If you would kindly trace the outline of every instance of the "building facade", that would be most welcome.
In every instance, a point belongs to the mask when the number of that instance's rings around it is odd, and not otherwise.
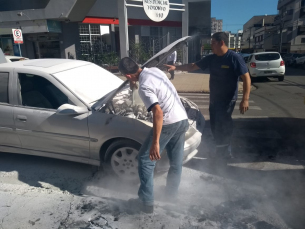
[[[256,16],[252,17],[249,21],[244,24],[243,29],[242,42],[241,49],[245,52],[252,53],[255,51],[256,47],[256,42],[258,41],[255,34],[257,33],[257,30],[259,30],[263,28],[263,30],[267,27],[272,27],[274,24],[274,20],[276,16],[277,15],[264,15],[260,16]],[[257,35],[257,36],[261,36],[262,35]]]
[[[226,31],[226,32],[228,36],[228,48],[237,52],[239,52],[241,48],[242,35],[243,31],[239,29],[237,33],[233,33],[230,31]]]
[[[276,28],[273,26],[265,26],[261,28],[259,28],[256,30],[255,31],[253,39],[254,44],[253,46],[254,52],[276,51],[278,51],[274,45],[273,44],[273,38],[276,31]]]
[[[212,17],[211,20],[211,30],[212,34],[218,32],[222,32],[223,30],[223,20],[219,19],[221,20],[218,20],[214,17]]]
[[[277,28],[276,32],[277,36],[274,36],[273,43],[274,45],[279,51],[284,52],[301,53],[305,53],[305,0],[279,0],[277,8],[278,8],[279,14],[275,17],[274,24]]]
[[[127,49],[130,54],[134,47],[140,47],[149,50],[150,55],[156,53],[170,43],[184,36],[190,35],[195,37],[189,42],[187,50],[182,52],[187,58],[184,62],[191,62],[196,60],[196,55],[200,54],[202,45],[210,39],[211,33],[210,23],[211,13],[211,0],[169,0],[170,3],[181,4],[185,4],[185,11],[171,10],[167,18],[161,22],[153,22],[146,15],[143,8],[137,7],[126,7],[128,19],[127,20],[128,25],[125,34],[129,36],[124,38],[120,24],[120,7],[125,6],[126,0],[88,0],[84,1],[80,0],[71,1],[51,0],[34,0],[26,2],[19,0],[11,0],[9,4],[0,4],[0,46],[7,55],[19,55],[19,49],[14,43],[12,37],[12,28],[21,28],[23,33],[24,43],[21,47],[22,56],[28,57],[32,59],[37,58],[76,58],[80,56],[113,52],[120,55],[122,43],[124,44],[125,40],[129,41]],[[171,4],[170,8],[180,8]]]

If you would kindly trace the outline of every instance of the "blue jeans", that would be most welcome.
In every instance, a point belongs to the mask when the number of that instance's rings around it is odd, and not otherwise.
[[[231,155],[231,138],[233,131],[233,124],[232,115],[236,103],[235,99],[231,101],[221,101],[213,103],[211,101],[209,109],[210,115],[210,123],[211,129],[216,145],[216,157],[221,158],[230,157]]]
[[[159,142],[160,146],[160,153],[166,148],[170,164],[170,168],[168,172],[167,178],[166,191],[169,195],[176,195],[180,184],[184,151],[185,134],[189,127],[188,120],[183,120],[176,123],[171,124],[163,126],[162,129]],[[153,139],[153,128],[149,135],[146,139],[141,148],[139,152],[138,159],[138,168],[139,176],[141,184],[138,193],[140,200],[146,205],[153,205],[154,201],[153,185],[154,171],[156,161],[151,161],[149,157],[151,144]]]

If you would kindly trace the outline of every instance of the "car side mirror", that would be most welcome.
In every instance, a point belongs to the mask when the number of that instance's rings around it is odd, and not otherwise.
[[[68,104],[64,104],[58,108],[56,112],[57,115],[80,115],[85,113],[88,112],[88,109],[83,107],[80,107]]]

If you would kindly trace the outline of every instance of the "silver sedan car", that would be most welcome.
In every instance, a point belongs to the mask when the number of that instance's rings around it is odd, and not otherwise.
[[[127,81],[123,81],[113,74],[94,64],[83,61],[64,59],[39,59],[0,64],[0,151],[5,152],[25,154],[48,157],[90,164],[98,166],[102,163],[107,164],[116,175],[124,179],[137,179],[137,157],[138,151],[152,127],[152,115],[147,111],[139,98],[136,90],[132,91],[129,86]],[[185,98],[181,98],[189,117],[190,127],[186,134],[184,153],[184,162],[190,160],[197,152],[197,148],[201,141],[201,132],[204,126],[204,118],[194,103]],[[165,172],[169,167],[166,152],[164,152],[156,167],[156,172]],[[159,54],[159,59],[166,58],[165,52]],[[145,66],[149,66],[152,62],[148,62]]]

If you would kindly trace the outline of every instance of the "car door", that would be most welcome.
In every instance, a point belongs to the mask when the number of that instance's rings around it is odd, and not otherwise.
[[[23,148],[37,151],[41,154],[48,153],[85,158],[89,158],[89,138],[87,121],[89,111],[81,115],[71,116],[73,115],[60,115],[56,114],[57,108],[64,104],[68,104],[80,106],[82,105],[72,93],[71,93],[52,76],[47,74],[35,74],[28,72],[17,70],[14,71],[14,84],[16,92],[16,106],[14,109],[14,119],[16,123],[16,128]]]
[[[15,129],[15,125],[13,115],[12,93],[11,89],[12,89],[11,85],[13,72],[8,70],[7,71],[0,69],[0,145],[2,146],[17,147],[21,147],[21,144],[18,136]]]

